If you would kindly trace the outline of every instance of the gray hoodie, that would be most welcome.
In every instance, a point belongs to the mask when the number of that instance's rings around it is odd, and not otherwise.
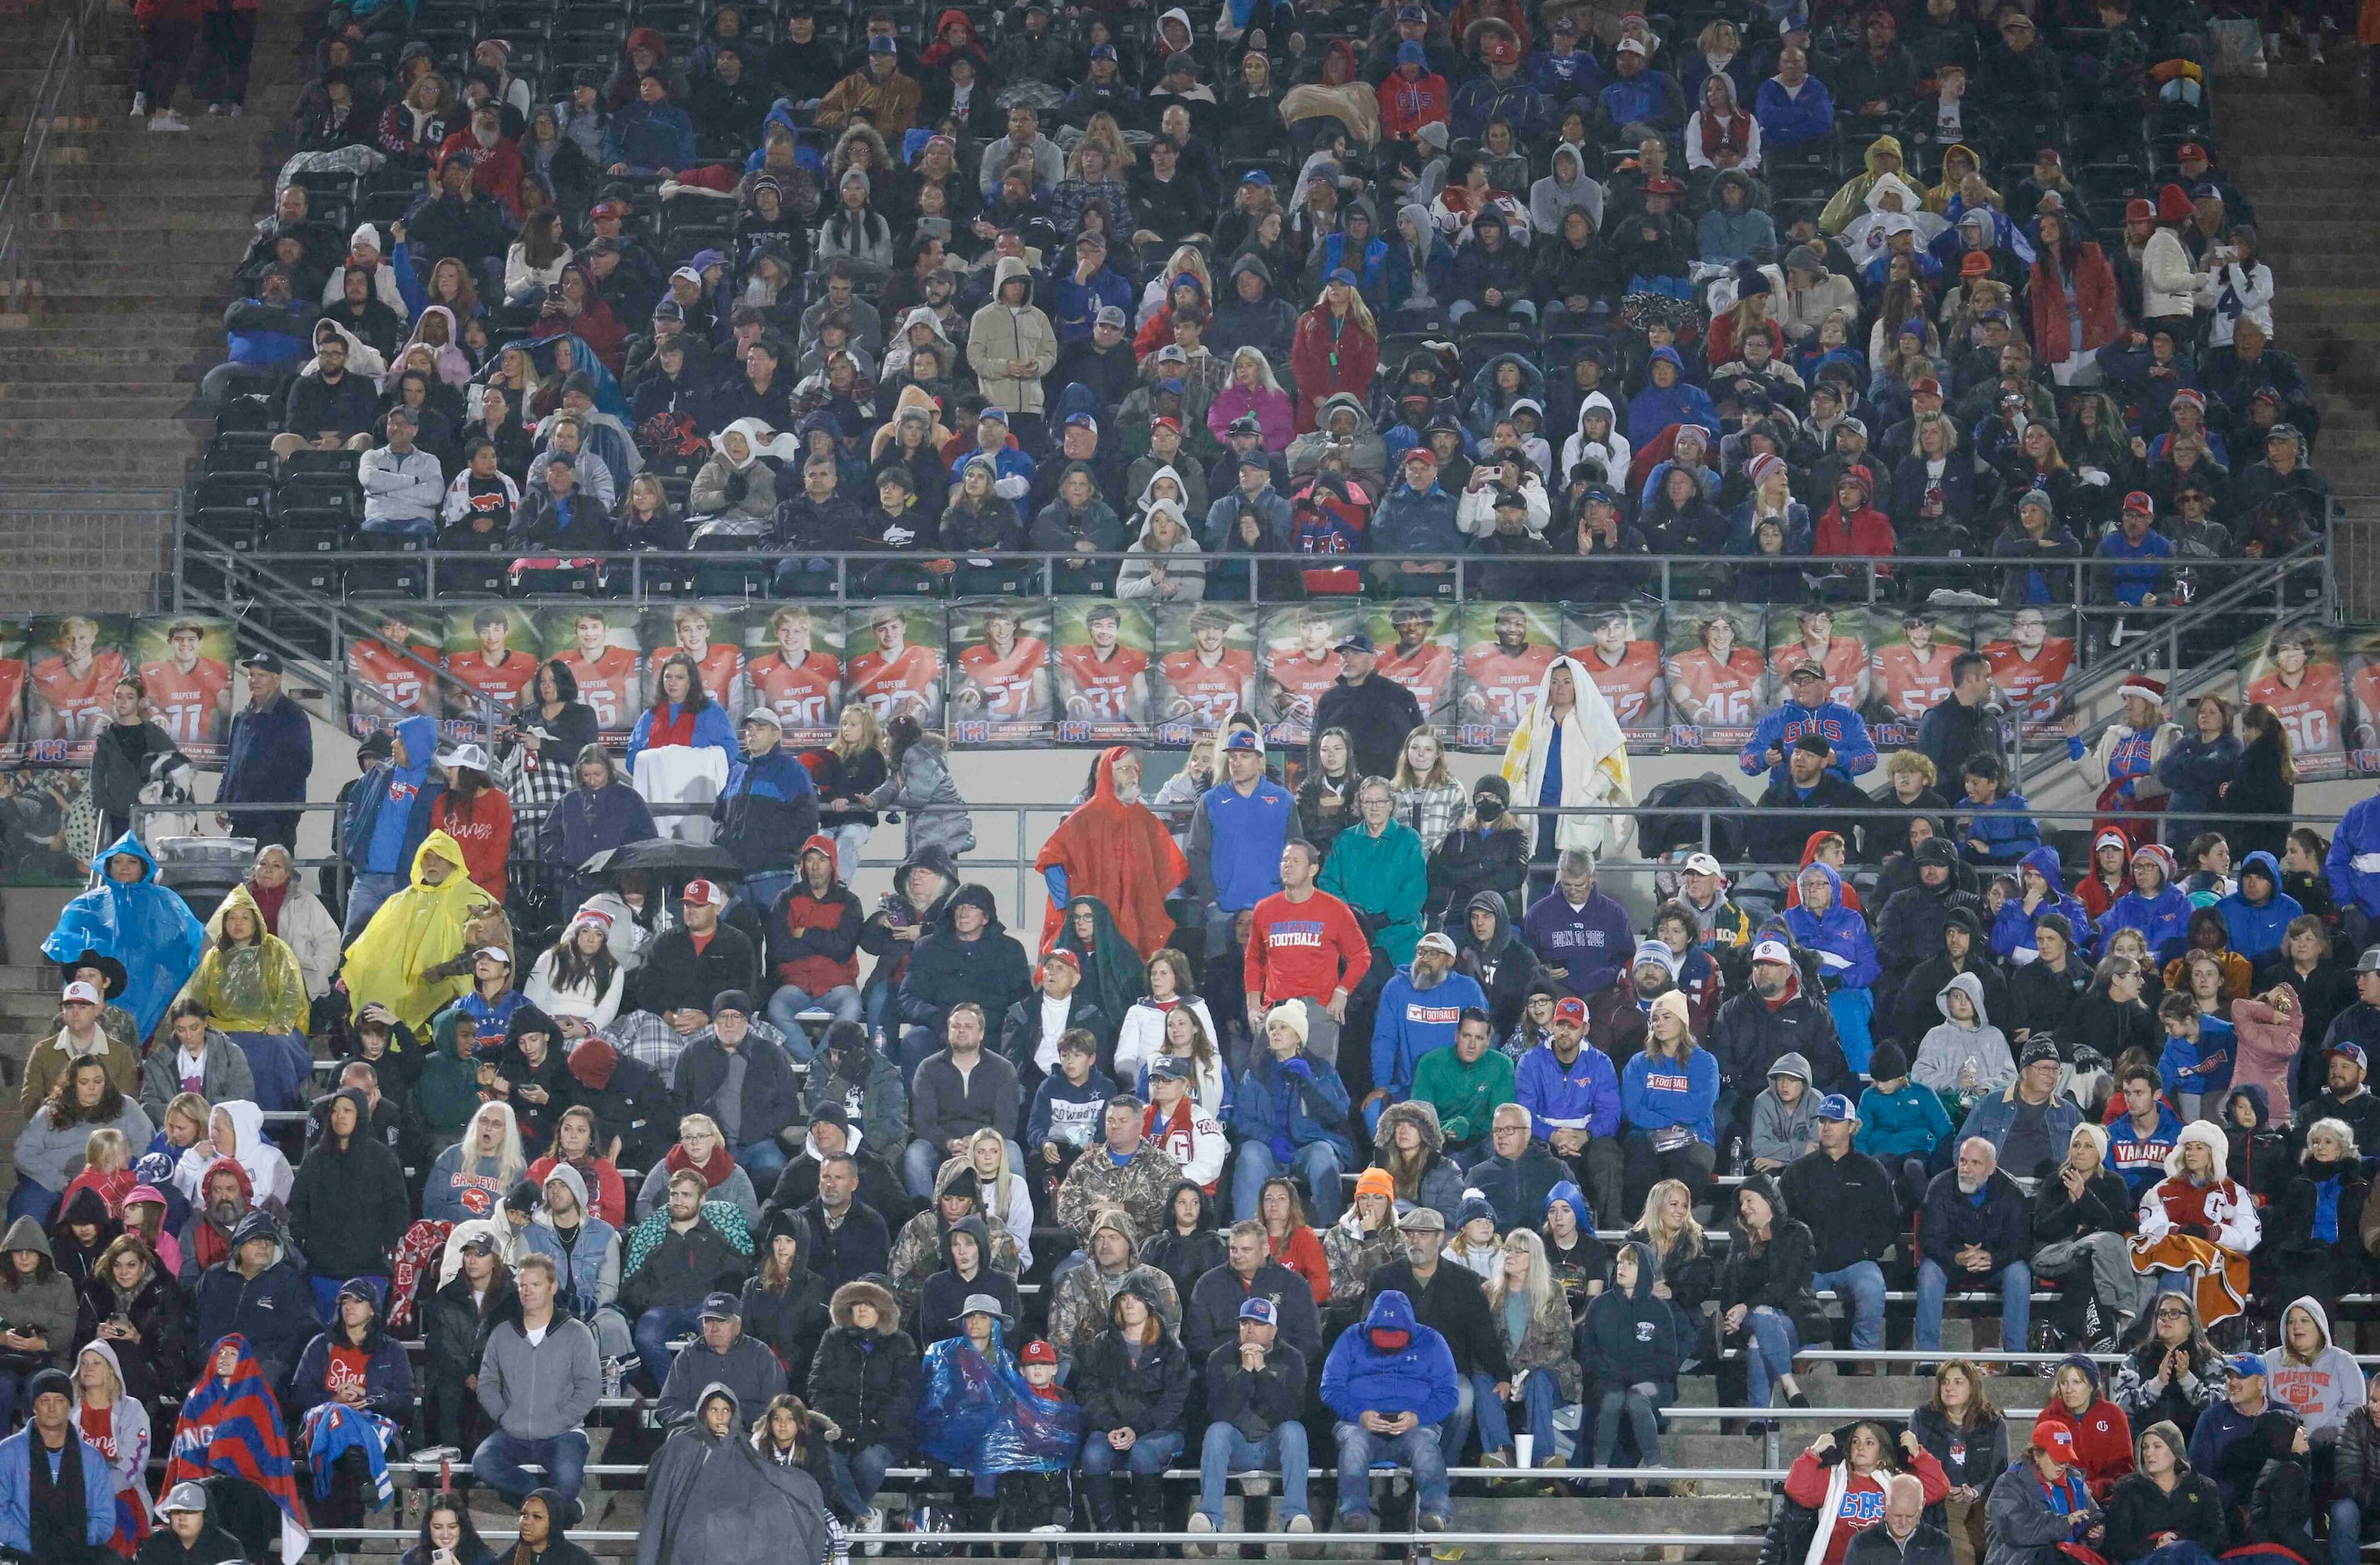
[[[480,1371],[478,1395],[481,1406],[507,1435],[521,1440],[551,1439],[581,1426],[601,1395],[602,1380],[595,1338],[587,1326],[557,1310],[540,1342],[532,1346],[521,1323],[510,1319],[498,1327],[489,1339]]]
[[[1789,1165],[1816,1146],[1815,1118],[1819,1097],[1811,1086],[1811,1069],[1804,1056],[1796,1051],[1781,1055],[1769,1071],[1770,1086],[1755,1098],[1748,1154],[1753,1159],[1767,1159]],[[1802,1082],[1804,1090],[1790,1110],[1780,1099],[1773,1084],[1780,1076],[1793,1076]]]
[[[2015,1077],[2017,1067],[2004,1033],[1989,1021],[1980,980],[1971,972],[1953,977],[1935,997],[1945,1020],[1927,1033],[1912,1065],[1911,1077],[1920,1085],[1942,1092],[1959,1091],[1963,1066],[1970,1057],[1975,1061],[1977,1088],[2004,1088]],[[1973,1008],[1974,1021],[1966,1025],[1950,1019],[1949,997],[1954,992],[1965,995]]]

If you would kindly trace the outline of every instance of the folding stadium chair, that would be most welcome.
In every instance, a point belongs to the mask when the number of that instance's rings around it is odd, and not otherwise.
[[[275,399],[259,393],[248,393],[230,397],[217,409],[215,428],[218,433],[247,431],[276,432],[280,424],[279,406]]]
[[[419,601],[427,596],[428,563],[417,554],[387,552],[369,555],[347,563],[341,572],[341,589],[347,598]]]
[[[346,533],[345,518],[335,513],[317,512],[297,513],[281,519],[261,540],[260,552],[293,557],[271,561],[268,568],[303,591],[335,596],[340,590],[340,551]]]
[[[644,597],[673,600],[696,597],[698,567],[692,562],[674,556],[649,552],[637,562],[634,568],[625,560],[606,564],[599,572],[598,589],[602,595],[613,598],[625,598],[639,583]]]
[[[526,598],[587,599],[597,595],[598,573],[592,566],[565,566],[562,567],[527,569],[516,573],[514,582],[515,595]]]
[[[249,473],[270,478],[275,461],[270,448],[271,433],[261,430],[219,432],[211,443],[202,460],[201,472],[208,475]]]
[[[192,490],[191,505],[194,511],[245,511],[266,516],[275,486],[269,478],[251,474],[204,475]]]
[[[491,554],[483,558],[444,559],[438,562],[435,576],[436,593],[439,598],[502,598],[512,590],[508,556]]]
[[[277,523],[298,513],[325,513],[349,523],[360,517],[362,507],[361,490],[353,478],[317,474],[285,480],[273,493],[273,514]]]
[[[340,476],[353,483],[357,472],[358,454],[346,451],[322,451],[310,448],[299,448],[282,461],[281,474],[285,480],[304,476]]]

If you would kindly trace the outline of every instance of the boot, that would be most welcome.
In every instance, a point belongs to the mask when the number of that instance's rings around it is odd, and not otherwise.
[[[999,1504],[997,1497],[988,1498],[978,1498],[970,1494],[965,1498],[961,1509],[965,1531],[973,1533],[989,1533],[997,1530]],[[996,1546],[979,1542],[967,1546],[965,1552],[968,1557],[980,1559],[996,1558],[1000,1551]]]
[[[1083,1477],[1082,1486],[1085,1501],[1094,1531],[1112,1537],[1123,1530],[1118,1522],[1113,1478],[1105,1474],[1087,1474]]]
[[[1154,1474],[1135,1474],[1132,1478],[1132,1495],[1135,1512],[1134,1529],[1141,1533],[1157,1533],[1168,1530],[1166,1517],[1166,1501],[1161,1476]],[[1168,1552],[1168,1546],[1144,1545],[1135,1548],[1135,1557],[1151,1559],[1165,1557]]]

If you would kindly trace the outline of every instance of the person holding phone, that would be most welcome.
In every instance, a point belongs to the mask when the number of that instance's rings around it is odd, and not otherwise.
[[[424,1517],[418,1542],[400,1559],[399,1565],[494,1565],[495,1556],[478,1534],[466,1505],[458,1495],[446,1494],[434,1497]]]

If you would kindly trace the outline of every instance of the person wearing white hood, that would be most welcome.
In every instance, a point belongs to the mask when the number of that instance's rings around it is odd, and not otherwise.
[[[516,1232],[523,1254],[542,1254],[553,1260],[557,1272],[556,1307],[588,1324],[605,1357],[624,1356],[634,1350],[630,1326],[617,1306],[623,1244],[617,1231],[594,1212],[583,1175],[570,1163],[557,1162],[546,1171],[530,1222]]]
[[[1633,456],[1631,443],[1620,428],[1614,406],[1604,391],[1590,391],[1580,406],[1578,429],[1562,444],[1560,473],[1566,477],[1573,472],[1580,461],[1592,459],[1603,462],[1607,483],[1624,484]]]
[[[1896,214],[1906,214],[1915,223],[1916,247],[1923,251],[1950,225],[1939,216],[1925,209],[1920,194],[1897,173],[1880,176],[1865,195],[1866,212],[1848,224],[1841,237],[1845,248],[1862,268],[1886,250],[1886,220]]]
[[[2366,1381],[2352,1354],[2337,1345],[2323,1304],[2310,1293],[2292,1301],[2282,1314],[2281,1344],[2261,1354],[2268,1377],[2267,1395],[2300,1416],[2309,1440],[2318,1447],[2335,1444],[2344,1431],[2348,1417],[2365,1403]]]
[[[1982,984],[1973,973],[1959,973],[1935,997],[1945,1021],[1927,1031],[1909,1072],[1912,1080],[1939,1093],[1980,1093],[2004,1088],[2016,1075],[2017,1066],[2003,1031],[1992,1024],[1985,1006]]]
[[[885,353],[878,379],[880,382],[893,381],[908,372],[913,353],[929,346],[939,350],[945,373],[958,361],[958,349],[944,332],[939,313],[929,305],[917,305],[903,319],[898,335]],[[921,328],[928,334],[922,341],[918,334]]]
[[[200,1183],[207,1166],[219,1158],[233,1158],[249,1175],[253,1203],[285,1208],[295,1178],[285,1157],[264,1137],[262,1110],[254,1102],[235,1099],[214,1104],[211,1110],[209,1139],[184,1152],[174,1176],[176,1186],[194,1203],[200,1201]]]
[[[1125,600],[1146,599],[1156,603],[1191,603],[1202,601],[1207,582],[1201,550],[1190,532],[1179,503],[1170,499],[1147,500],[1142,535],[1127,548],[1116,585],[1117,597]],[[1149,485],[1173,471],[1170,467],[1160,469]]]
[[[689,490],[688,509],[700,519],[692,537],[698,549],[712,540],[760,540],[768,531],[777,503],[774,471],[759,459],[764,455],[782,461],[799,462],[804,453],[798,435],[775,433],[757,418],[737,419],[711,438],[714,455],[698,471]]]
[[[74,1372],[74,1418],[76,1426],[107,1459],[119,1512],[128,1504],[135,1514],[147,1514],[150,1503],[145,1473],[152,1450],[152,1425],[142,1401],[128,1393],[121,1362],[115,1348],[104,1339],[94,1339],[78,1352]]]
[[[1578,810],[1596,806],[1632,807],[1635,802],[1625,740],[1609,705],[1583,665],[1566,655],[1549,664],[1507,746],[1500,770],[1519,808]],[[1538,816],[1534,860],[1550,862],[1560,851],[1582,850],[1600,856],[1622,851],[1633,836],[1633,818],[1587,813]]]
[[[409,320],[412,315],[399,289],[394,271],[385,258],[379,229],[370,223],[359,224],[350,236],[350,254],[345,264],[333,270],[325,283],[321,302],[325,310],[340,303],[344,286],[346,266],[363,267],[372,273],[372,295],[395,313],[401,321]]]
[[[1560,232],[1561,216],[1572,206],[1583,208],[1598,232],[1602,226],[1605,194],[1602,185],[1585,173],[1588,165],[1583,150],[1570,142],[1560,142],[1555,148],[1550,158],[1551,173],[1535,181],[1529,189],[1528,211],[1532,229],[1537,233],[1550,235]]]

